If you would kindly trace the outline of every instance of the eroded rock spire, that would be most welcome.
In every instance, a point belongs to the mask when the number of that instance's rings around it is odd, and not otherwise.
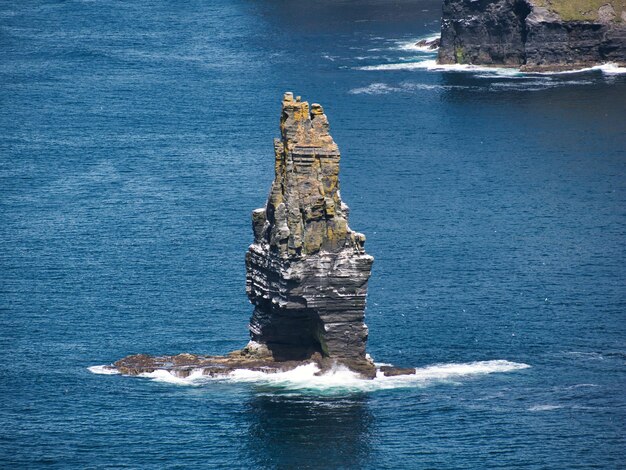
[[[367,374],[373,373],[374,367],[364,354],[368,332],[364,320],[366,294],[373,258],[364,251],[365,236],[350,229],[348,225],[348,206],[342,201],[339,189],[339,149],[329,133],[328,119],[319,103],[311,105],[288,92],[283,97],[280,125],[281,138],[275,140],[275,177],[266,206],[253,212],[252,219],[255,239],[246,256],[248,297],[255,306],[250,323],[251,341],[250,348],[271,354],[275,360],[303,360],[317,353]]]
[[[275,140],[275,175],[266,206],[252,212],[254,240],[246,255],[247,295],[255,307],[249,326],[251,339],[246,347],[223,356],[188,354],[156,356],[137,354],[120,359],[107,369],[129,375],[138,375],[164,370],[178,377],[186,377],[195,371],[201,371],[202,375],[224,376],[240,368],[268,373],[290,370],[302,365],[314,363],[322,374],[336,365],[343,365],[369,379],[376,377],[376,367],[366,355],[367,328],[364,321],[367,285],[374,259],[364,251],[365,236],[351,230],[348,225],[348,207],[342,201],[339,189],[339,150],[329,133],[328,121],[321,105],[304,102],[287,92],[283,97],[280,124],[281,137]],[[379,371],[385,375],[413,374],[416,370],[382,366]]]

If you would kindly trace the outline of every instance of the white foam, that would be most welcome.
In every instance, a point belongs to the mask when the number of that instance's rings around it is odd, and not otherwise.
[[[407,70],[426,69],[425,64],[429,62],[437,63],[435,60],[425,60],[423,61],[413,62],[373,65],[357,67],[358,70],[373,71],[403,70]]]
[[[608,63],[590,67],[572,70],[545,72],[523,72],[517,68],[482,66],[467,64],[439,64],[436,59],[429,59],[410,62],[405,62],[375,65],[357,67],[358,70],[375,71],[412,70],[442,71],[455,72],[478,72],[485,74],[509,77],[514,78],[527,77],[535,75],[540,75],[544,76],[582,73],[592,71],[599,71],[608,76],[626,74],[626,67],[621,67],[613,63]]]
[[[534,77],[528,76],[518,77],[508,76],[506,81],[497,82],[489,84],[483,89],[494,91],[541,91],[549,88],[553,88],[565,86],[576,86],[593,84],[593,80],[559,80],[548,77]],[[457,85],[448,85],[406,82],[395,85],[391,85],[381,82],[375,82],[363,87],[356,88],[349,90],[349,94],[383,95],[394,93],[409,93],[418,90],[441,90],[464,89],[472,88],[471,86]],[[488,75],[482,74],[477,76],[486,79]],[[522,80],[507,80],[509,78],[524,79]],[[474,86],[478,90],[481,86]]]
[[[564,352],[565,355],[568,356],[580,359],[591,360],[604,360],[605,358],[602,354],[595,352],[570,351],[568,352]]]
[[[581,388],[595,387],[599,387],[599,385],[590,383],[583,383],[581,384],[577,384],[566,387],[564,388],[567,390],[569,390]]]
[[[163,382],[180,385],[200,385],[200,381],[205,377],[201,369],[195,369],[186,377],[179,377],[165,370],[155,370],[155,372],[139,374],[139,377],[149,378],[159,382]]]
[[[539,75],[553,75],[574,74],[583,73],[591,71],[596,71],[598,70],[607,75],[617,75],[626,73],[626,67],[621,67],[614,63],[606,63],[595,66],[577,69],[560,71],[549,72],[528,72],[528,74]]]
[[[436,59],[431,59],[413,62],[409,62],[385,64],[358,67],[359,70],[376,71],[401,70],[418,70],[439,71],[462,72],[480,72],[493,74],[503,76],[517,76],[521,73],[519,69],[511,68],[504,68],[480,66],[468,64],[439,64]]]
[[[593,84],[593,81],[589,80],[554,80],[547,77],[538,79],[536,78],[526,77],[527,80],[522,82],[518,81],[494,83],[488,88],[495,91],[539,91],[551,88],[566,86],[586,85]]]
[[[386,94],[399,91],[403,91],[397,87],[390,86],[384,83],[373,83],[365,87],[356,88],[349,91],[350,94],[366,94],[375,95]]]
[[[315,364],[303,365],[287,372],[269,373],[244,369],[236,370],[226,375],[214,377],[203,375],[200,369],[192,371],[190,375],[184,378],[178,377],[165,370],[161,370],[139,375],[153,380],[172,384],[197,386],[216,382],[237,383],[246,383],[295,392],[307,392],[328,394],[375,391],[402,388],[422,388],[443,383],[453,383],[487,374],[509,372],[529,368],[530,365],[501,360],[466,363],[439,364],[415,369],[416,374],[387,377],[379,370],[375,379],[371,380],[363,379],[357,374],[342,366],[338,366],[323,374],[317,375],[320,371]]]
[[[536,405],[529,408],[528,407],[528,411],[551,411],[556,410],[562,408],[562,406],[558,405],[552,405],[546,404],[544,405]]]
[[[98,365],[94,366],[88,367],[88,369],[91,373],[95,374],[106,375],[114,375],[119,374],[119,371],[111,366],[112,365]]]
[[[597,67],[605,74],[608,75],[615,75],[626,74],[626,67],[621,67],[616,64],[612,63],[608,63]]]
[[[349,94],[363,94],[376,95],[387,94],[395,92],[409,92],[417,90],[443,90],[456,89],[469,88],[468,86],[454,85],[443,85],[435,84],[415,83],[406,82],[396,86],[391,86],[384,83],[373,83],[365,87],[362,87],[349,90]]]
[[[438,48],[431,48],[427,46],[418,46],[417,43],[418,41],[425,40],[431,42],[441,37],[439,32],[428,36],[418,38],[410,41],[402,42],[398,42],[397,45],[398,49],[408,51],[414,51],[426,53],[436,53]]]

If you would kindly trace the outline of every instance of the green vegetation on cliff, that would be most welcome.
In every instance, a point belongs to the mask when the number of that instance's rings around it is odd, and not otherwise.
[[[538,6],[545,7],[559,15],[564,21],[597,21],[600,17],[600,12],[602,7],[610,16],[615,15],[612,20],[617,22],[622,21],[622,13],[626,11],[626,0],[531,0],[532,3]],[[613,11],[613,13],[610,8],[604,7],[609,4]]]

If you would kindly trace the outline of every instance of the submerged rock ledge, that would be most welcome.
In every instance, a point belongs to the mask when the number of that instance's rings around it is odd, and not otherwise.
[[[340,152],[329,132],[329,123],[322,106],[304,101],[290,93],[284,93],[280,123],[281,137],[275,140],[275,175],[266,206],[252,212],[253,243],[246,254],[247,281],[246,286],[248,297],[255,307],[249,326],[251,339],[246,347],[223,356],[183,354],[172,356],[131,355],[109,367],[127,375],[138,375],[164,369],[179,377],[185,377],[199,368],[205,376],[225,375],[239,368],[270,373],[289,370],[314,362],[322,374],[338,365],[346,367],[366,378],[375,378],[378,369],[366,354],[368,330],[364,322],[367,285],[374,259],[364,250],[365,236],[350,229],[348,225],[348,206],[342,201],[339,189],[339,170]],[[378,370],[385,375],[415,374],[415,370],[384,366]]]
[[[377,369],[358,362],[352,363],[338,362],[334,359],[322,357],[318,352],[305,360],[285,360],[279,361],[270,356],[257,355],[247,348],[229,353],[225,356],[212,356],[184,353],[172,356],[152,356],[144,354],[131,355],[119,360],[107,368],[115,370],[124,375],[137,376],[143,374],[149,374],[158,370],[164,370],[177,377],[182,378],[188,377],[192,372],[200,370],[203,375],[211,377],[225,376],[232,372],[242,369],[261,372],[270,374],[289,371],[306,364],[315,364],[319,370],[318,375],[322,375],[334,369],[338,366],[343,366],[367,379],[375,378]],[[399,368],[387,366],[383,366],[378,369],[384,376],[408,375],[417,373],[415,369]]]

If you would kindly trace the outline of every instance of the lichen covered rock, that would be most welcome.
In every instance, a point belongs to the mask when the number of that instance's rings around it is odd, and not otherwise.
[[[365,236],[351,230],[348,224],[348,206],[342,201],[339,189],[339,173],[340,151],[329,133],[328,120],[321,106],[301,101],[289,92],[283,98],[280,125],[281,137],[275,140],[275,176],[265,208],[255,210],[251,216],[255,239],[246,256],[248,298],[256,306],[250,322],[251,341],[258,347],[265,348],[275,360],[305,359],[317,353],[358,370],[373,373],[374,367],[364,354],[368,332],[364,319],[367,285],[373,260],[364,250]]]
[[[200,372],[204,376],[225,376],[240,368],[271,374],[291,370],[302,365],[314,364],[322,375],[343,365],[367,380],[376,377],[376,368],[365,352],[368,331],[364,321],[367,285],[374,259],[364,251],[365,236],[350,229],[348,223],[348,206],[342,201],[339,189],[339,150],[329,133],[328,119],[319,104],[310,105],[287,92],[283,97],[280,125],[281,138],[275,140],[275,178],[265,207],[252,211],[252,227],[254,240],[246,255],[247,295],[255,307],[250,323],[251,340],[244,348],[222,356],[183,354],[172,356],[131,355],[119,360],[106,368],[127,375],[140,375],[162,370],[181,378]],[[383,375],[414,374],[414,369],[386,368]]]

